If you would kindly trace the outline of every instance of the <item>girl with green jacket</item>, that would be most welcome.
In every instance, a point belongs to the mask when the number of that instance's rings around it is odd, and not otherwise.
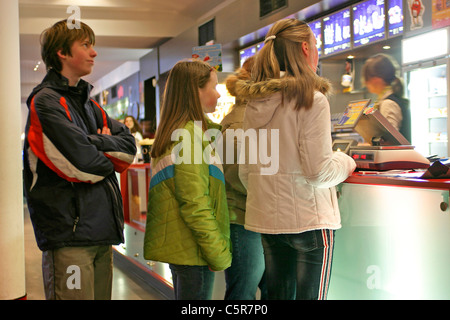
[[[170,72],[165,89],[161,118],[152,148],[152,175],[149,193],[148,210],[144,244],[145,259],[169,263],[172,274],[175,295],[175,299],[211,299],[214,281],[214,271],[224,270],[231,265],[231,250],[229,234],[229,219],[222,166],[213,152],[205,152],[213,139],[210,135],[220,131],[220,126],[209,121],[204,113],[214,112],[219,94],[216,89],[217,75],[214,69],[204,62],[196,60],[185,60],[177,63]]]

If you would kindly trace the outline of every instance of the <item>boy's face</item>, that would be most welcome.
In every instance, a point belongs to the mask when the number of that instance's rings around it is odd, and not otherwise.
[[[71,47],[71,55],[67,54],[63,54],[59,50],[58,54],[61,60],[62,66],[61,74],[68,78],[70,80],[74,80],[78,81],[82,77],[87,75],[91,73],[94,65],[94,59],[97,55],[97,54],[92,45],[87,38],[84,40],[78,40],[73,43]]]

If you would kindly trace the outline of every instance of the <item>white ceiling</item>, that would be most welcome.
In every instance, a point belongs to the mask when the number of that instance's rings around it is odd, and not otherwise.
[[[69,6],[77,6],[80,10],[80,18],[92,28],[96,35],[96,47],[97,55],[93,73],[84,78],[92,83],[127,61],[136,61],[159,44],[182,33],[193,26],[202,24],[207,16],[219,8],[236,0],[90,0],[19,0],[20,48],[22,96],[28,95],[32,88],[41,81],[45,73],[45,66],[42,62],[37,71],[32,70],[41,61],[40,52],[39,36],[42,31],[56,22],[71,17],[76,11],[68,10]]]

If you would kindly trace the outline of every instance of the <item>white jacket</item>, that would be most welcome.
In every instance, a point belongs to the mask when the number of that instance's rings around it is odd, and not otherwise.
[[[240,165],[240,177],[247,190],[245,228],[257,232],[270,234],[297,233],[317,229],[340,229],[341,223],[335,186],[343,181],[354,171],[356,164],[352,158],[341,152],[332,152],[332,146],[329,102],[321,92],[315,92],[313,107],[294,110],[294,101],[284,103],[280,91],[265,97],[251,100],[247,106],[244,121],[244,130],[255,129],[260,140],[262,129],[278,129],[279,141],[275,141],[277,135],[266,133],[275,155],[277,151],[276,143],[278,143],[279,165],[276,174],[261,174],[261,170],[268,166],[260,163]]]

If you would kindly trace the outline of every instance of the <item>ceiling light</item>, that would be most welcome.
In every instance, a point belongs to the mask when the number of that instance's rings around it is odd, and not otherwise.
[[[349,55],[348,57],[347,55],[347,59],[354,59],[354,56],[353,55]]]
[[[384,45],[386,46],[383,46],[384,51],[385,50],[389,50],[391,47],[388,45]]]
[[[33,70],[36,71],[37,71],[41,63],[41,61],[38,61],[38,62],[35,66]]]

